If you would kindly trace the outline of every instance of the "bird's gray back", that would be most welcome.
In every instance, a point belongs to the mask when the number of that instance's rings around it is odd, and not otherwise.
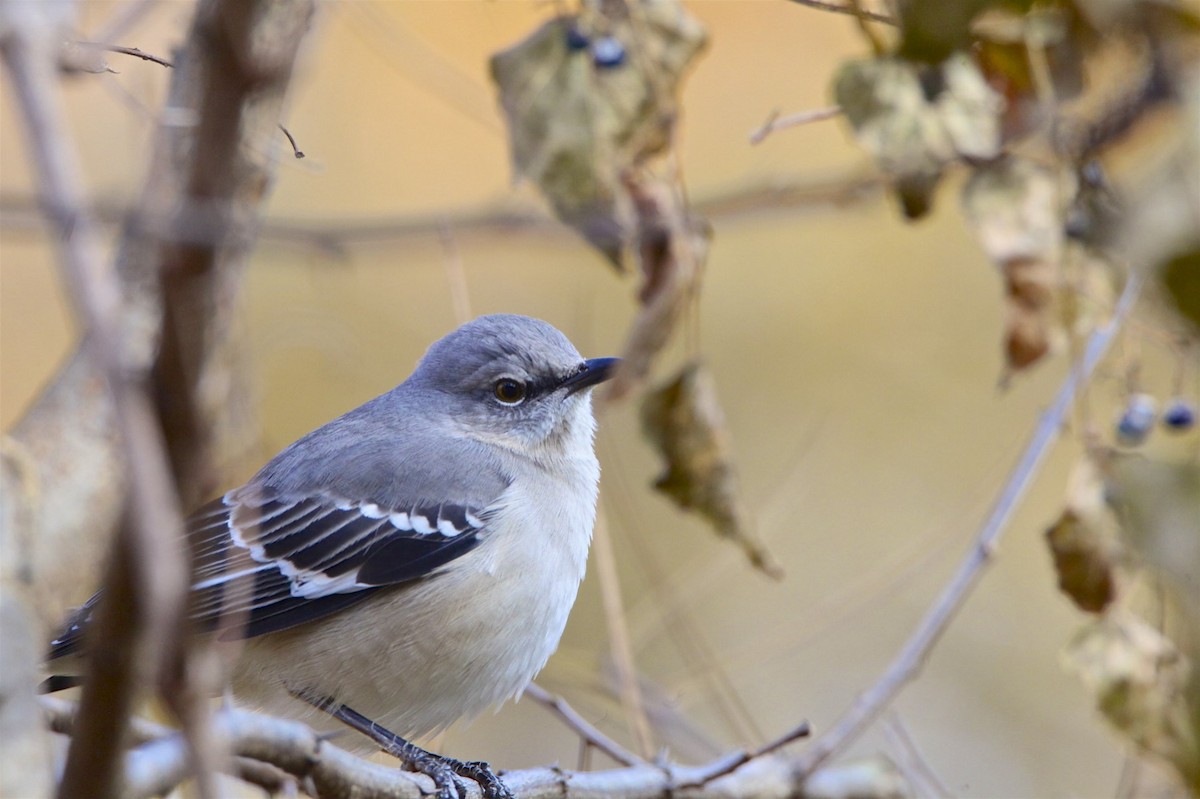
[[[326,424],[289,446],[262,468],[249,483],[288,495],[325,494],[338,499],[374,502],[391,508],[426,502],[452,502],[481,509],[496,500],[511,480],[496,451],[466,437],[441,433],[446,421],[430,406],[428,396],[412,401],[413,387],[406,383]]]

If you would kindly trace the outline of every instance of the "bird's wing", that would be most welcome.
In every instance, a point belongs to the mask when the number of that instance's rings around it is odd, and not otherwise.
[[[476,547],[487,532],[488,509],[450,502],[417,502],[401,507],[385,507],[373,502],[352,502],[329,497],[289,496],[262,488],[238,490],[206,505],[187,520],[188,534],[198,557],[191,612],[202,630],[220,629],[222,638],[248,638],[293,627],[328,615],[368,597],[379,588],[425,577]],[[50,647],[49,660],[76,652],[100,595],[95,596],[73,616]]]

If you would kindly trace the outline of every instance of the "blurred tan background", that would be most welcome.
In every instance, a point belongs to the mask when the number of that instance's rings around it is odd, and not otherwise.
[[[685,759],[763,740],[806,718],[824,730],[880,672],[952,571],[1065,368],[1060,358],[1000,391],[1000,283],[959,216],[954,185],[947,185],[932,219],[911,226],[877,193],[851,203],[773,209],[767,204],[711,217],[715,233],[696,324],[700,347],[716,377],[739,456],[743,491],[788,578],[776,584],[750,571],[735,549],[646,489],[658,465],[638,434],[635,406],[608,407],[601,421],[602,506],[614,539],[639,669],[691,728],[663,727],[661,742]],[[287,124],[308,158],[283,156],[269,219],[330,225],[399,218],[431,220],[418,232],[319,248],[299,239],[264,238],[241,293],[266,441],[252,468],[299,435],[402,380],[427,345],[457,324],[451,289],[455,265],[461,262],[472,314],[506,311],[541,316],[562,328],[588,356],[617,354],[634,311],[635,280],[619,277],[573,234],[551,226],[505,233],[455,232],[455,222],[483,207],[535,205],[531,190],[511,185],[506,138],[485,68],[488,55],[524,37],[557,9],[542,2],[423,2],[323,3],[293,92]],[[1041,534],[1058,509],[1071,451],[1055,451],[981,586],[895,709],[896,717],[955,796],[1110,796],[1116,792],[1124,755],[1093,711],[1082,687],[1059,669],[1059,651],[1081,619],[1058,593]],[[754,187],[835,182],[868,168],[839,120],[778,132],[756,147],[746,139],[775,109],[788,113],[828,105],[826,86],[839,61],[865,51],[851,20],[784,3],[712,1],[688,5],[710,31],[710,48],[686,83],[680,154],[694,202]],[[75,331],[42,233],[9,224],[0,243],[0,422],[10,426],[72,345]],[[120,207],[140,188],[151,127],[146,113],[159,105],[167,75],[159,66],[113,55],[107,61],[118,73],[71,80],[70,108],[95,200]],[[593,567],[560,650],[539,682],[565,695],[607,731],[628,741],[618,703],[608,698],[607,636]],[[445,748],[506,767],[576,761],[577,741],[558,721],[528,700],[451,733]],[[165,56],[182,34],[191,5],[163,1],[119,41]],[[6,85],[0,95],[0,194],[29,196],[30,178]],[[124,4],[85,3],[80,37],[95,36]],[[898,751],[877,726],[854,752]],[[661,377],[686,351],[681,340],[662,362]],[[723,674],[730,690],[718,700],[713,673]],[[732,695],[748,720],[732,719]]]

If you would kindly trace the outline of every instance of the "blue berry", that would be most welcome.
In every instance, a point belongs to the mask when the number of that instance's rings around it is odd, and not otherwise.
[[[1196,408],[1190,403],[1180,398],[1175,398],[1162,415],[1162,423],[1169,430],[1180,432],[1187,431],[1194,426],[1196,419]]]
[[[1130,399],[1117,424],[1116,433],[1119,442],[1126,446],[1137,446],[1144,442],[1155,420],[1156,414],[1156,404],[1153,398],[1145,394],[1135,394]]]
[[[593,61],[597,67],[606,68],[614,68],[621,65],[626,57],[626,51],[624,46],[617,38],[610,36],[605,36],[595,41],[592,45],[592,53]]]
[[[565,43],[568,50],[573,51],[580,51],[586,49],[590,43],[589,37],[572,24],[567,27],[566,32]]]

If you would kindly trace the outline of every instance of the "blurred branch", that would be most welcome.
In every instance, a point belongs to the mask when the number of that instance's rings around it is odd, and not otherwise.
[[[899,24],[898,20],[886,14],[859,9],[856,2],[851,2],[844,4],[819,0],[789,0],[793,3],[818,10],[832,13],[858,17],[859,19],[871,21],[895,26]]]
[[[1109,321],[1092,333],[1079,360],[1072,368],[1051,405],[1043,414],[1022,454],[1001,491],[977,536],[974,544],[941,594],[877,682],[861,695],[837,723],[815,741],[798,760],[801,773],[811,774],[855,739],[920,671],[925,659],[962,606],[989,563],[1011,516],[1019,504],[1043,459],[1064,425],[1077,392],[1088,380],[1124,322],[1139,293],[1140,279],[1130,277]]]
[[[194,123],[160,128],[140,210],[176,209],[150,229],[132,213],[113,264],[102,255],[100,230],[85,200],[61,105],[56,67],[62,20],[55,7],[13,4],[4,9],[2,51],[26,125],[47,221],[59,241],[64,273],[83,319],[90,358],[75,357],[5,441],[5,542],[24,539],[23,564],[30,586],[67,595],[66,585],[88,584],[103,541],[123,503],[124,476],[131,489],[91,637],[89,678],[59,791],[62,796],[114,795],[120,783],[119,755],[128,716],[139,686],[153,677],[187,732],[189,770],[199,776],[200,795],[216,795],[209,773],[216,754],[206,733],[207,697],[216,686],[204,684],[213,664],[189,648],[185,618],[188,576],[180,545],[184,535],[173,474],[190,503],[211,491],[214,480],[209,463],[215,406],[228,413],[239,382],[229,379],[223,396],[202,396],[199,384],[222,353],[228,330],[231,265],[247,252],[269,175],[269,148],[248,144],[268,120],[271,137],[298,45],[312,11],[309,2],[253,4],[215,0],[200,4],[172,85],[169,108],[194,110]],[[61,604],[36,604],[44,627],[54,622]],[[197,244],[187,235],[198,217],[208,237]],[[55,470],[65,460],[74,468]]]
[[[902,755],[901,766],[910,785],[918,789],[920,795],[945,799],[954,799],[955,794],[949,790],[918,747],[897,714],[893,711],[884,719],[883,732],[886,738]]]
[[[160,0],[129,0],[114,11],[109,19],[93,33],[92,38],[97,41],[110,42],[125,36],[143,20]]]
[[[0,47],[26,129],[29,148],[50,221],[57,230],[62,271],[86,327],[90,352],[112,395],[125,461],[130,471],[130,493],[126,521],[121,525],[108,582],[108,599],[100,609],[95,640],[103,642],[90,666],[93,688],[84,694],[77,745],[72,745],[60,786],[60,796],[115,796],[119,782],[117,755],[139,678],[160,671],[163,651],[147,642],[171,641],[185,614],[186,572],[177,544],[182,535],[182,520],[169,470],[162,433],[148,395],[137,375],[128,369],[120,327],[121,297],[115,269],[101,256],[100,234],[86,210],[76,156],[70,144],[56,73],[54,45],[55,28],[46,17],[11,15]]]
[[[652,751],[652,736],[645,712],[623,603],[613,547],[605,514],[601,508],[597,513],[593,542],[593,553],[601,594],[611,653],[615,667],[617,687],[629,726],[640,753],[647,757]]]
[[[777,111],[773,111],[762,126],[750,134],[749,142],[754,145],[759,144],[776,131],[830,119],[843,113],[841,107],[837,105],[783,116]]]
[[[479,209],[455,209],[419,215],[386,217],[364,220],[264,220],[258,230],[258,241],[339,253],[350,246],[389,245],[411,238],[438,238],[448,226],[456,235],[529,233],[536,235],[560,235],[565,239],[575,240],[570,230],[538,209],[483,208]],[[886,183],[872,171],[854,169],[826,179],[779,180],[739,188],[688,203],[694,212],[716,222],[727,222],[741,217],[793,209],[842,208],[879,196]],[[28,195],[0,194],[0,230],[11,231],[40,228],[43,224],[36,199]],[[96,218],[113,224],[124,218],[124,209],[100,203],[95,210]],[[157,227],[155,215],[140,216],[140,223],[148,227]],[[207,238],[206,230],[196,228],[187,232],[200,242]]]

